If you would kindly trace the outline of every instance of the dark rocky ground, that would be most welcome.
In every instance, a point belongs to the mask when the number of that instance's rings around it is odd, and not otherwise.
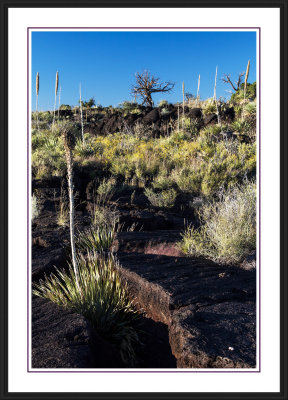
[[[103,135],[112,134],[116,132],[132,132],[135,126],[140,124],[150,128],[150,133],[153,137],[157,137],[171,133],[172,129],[171,123],[176,122],[178,117],[178,108],[171,104],[167,104],[163,113],[163,108],[159,107],[144,107],[138,106],[139,110],[139,114],[131,113],[126,113],[122,110],[111,110],[107,109],[89,110],[86,116],[84,112],[84,131],[93,135]],[[211,114],[205,115],[200,108],[189,108],[185,105],[185,116],[196,122],[199,129],[212,124],[216,124],[218,120],[216,114]],[[235,118],[235,111],[233,107],[224,106],[219,106],[219,112],[222,123],[231,123]],[[60,110],[60,116],[80,123],[80,114],[75,114],[69,110]],[[181,116],[183,111],[180,105],[180,110]]]
[[[168,212],[147,207],[144,202],[133,206],[127,200],[131,196],[123,194],[117,201],[121,219],[128,226],[137,223],[137,229],[133,232],[120,232],[113,245],[113,251],[116,252],[121,266],[120,271],[123,278],[127,281],[130,291],[136,298],[143,311],[141,340],[143,344],[137,351],[138,361],[137,368],[254,368],[256,361],[256,317],[255,308],[256,286],[256,273],[251,262],[247,261],[244,269],[238,266],[225,267],[203,259],[187,258],[180,252],[176,244],[184,227],[184,216],[187,222],[195,222],[193,211],[186,212],[176,208]],[[117,347],[94,332],[89,323],[84,317],[63,309],[45,300],[33,296],[32,303],[32,364],[34,368],[124,368]],[[59,227],[56,222],[54,189],[59,195],[60,181],[56,178],[46,181],[33,181],[33,188],[42,196],[40,216],[34,219],[32,226],[32,280],[37,281],[56,267],[65,266],[69,236],[68,227]],[[87,211],[87,186],[89,182],[78,177],[82,185],[79,189],[81,204],[76,213],[76,222],[79,228],[89,225],[89,215]]]

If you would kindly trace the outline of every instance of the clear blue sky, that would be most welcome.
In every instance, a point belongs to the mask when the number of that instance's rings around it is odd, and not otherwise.
[[[201,75],[200,93],[202,100],[213,96],[215,71],[218,65],[217,97],[221,96],[227,99],[232,95],[227,92],[231,87],[222,82],[221,78],[225,72],[231,75],[232,82],[237,79],[239,72],[245,72],[249,58],[251,63],[248,82],[253,83],[256,79],[256,32],[225,32],[221,31],[211,32],[156,32],[102,32],[48,32],[32,32],[32,108],[35,109],[36,96],[35,91],[36,73],[40,74],[39,110],[46,110],[53,109],[56,71],[59,70],[59,84],[61,88],[61,104],[77,105],[79,100],[79,87],[80,81],[82,88],[82,100],[86,101],[93,97],[97,103],[107,106],[111,105],[115,106],[126,100],[132,101],[131,88],[135,79],[135,72],[142,72],[146,69],[163,81],[170,81],[176,83],[172,94],[156,94],[153,98],[155,104],[163,98],[173,103],[182,100],[182,82],[185,81],[185,91],[196,94],[198,75]]]

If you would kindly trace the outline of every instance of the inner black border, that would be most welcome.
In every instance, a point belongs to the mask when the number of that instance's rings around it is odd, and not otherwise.
[[[106,399],[129,398],[139,399],[148,398],[162,399],[179,398],[207,399],[220,398],[237,399],[241,398],[276,399],[287,399],[287,305],[287,272],[288,260],[287,241],[288,215],[287,211],[288,197],[287,193],[288,167],[287,157],[288,151],[287,106],[287,72],[288,68],[287,59],[287,9],[287,0],[279,0],[274,2],[265,0],[255,0],[251,2],[247,0],[223,0],[219,2],[215,0],[185,0],[180,3],[176,4],[170,0],[162,0],[142,2],[138,0],[119,1],[87,0],[83,2],[78,2],[50,0],[49,2],[40,2],[36,0],[24,1],[0,0],[1,64],[0,143],[0,175],[1,193],[0,198],[1,202],[0,215],[0,255],[1,265],[0,272],[1,276],[0,285],[0,316],[1,320],[0,331],[1,335],[0,352],[1,373],[0,378],[0,399],[20,398],[33,399],[89,398]],[[73,8],[99,7],[114,8],[140,8],[154,7],[163,8],[181,8],[185,7],[218,8],[224,7],[229,8],[279,8],[280,12],[280,75],[281,79],[280,92],[280,127],[281,131],[280,142],[280,210],[281,214],[280,223],[280,259],[281,263],[280,270],[280,341],[281,345],[280,358],[280,392],[273,392],[211,393],[187,393],[145,393],[141,392],[135,393],[52,393],[8,392],[8,14],[9,8],[28,8],[26,7]],[[271,208],[271,217],[279,218],[272,214],[273,210]],[[271,195],[274,185],[271,181]],[[21,326],[18,333],[21,334]]]

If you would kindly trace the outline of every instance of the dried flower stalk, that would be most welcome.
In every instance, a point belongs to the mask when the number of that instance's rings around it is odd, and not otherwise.
[[[37,72],[36,79],[36,110],[37,126],[38,131],[39,129],[39,120],[38,103],[39,87],[40,87],[39,84],[40,86],[39,72]]]
[[[59,74],[57,70],[56,75],[55,88],[55,92],[54,109],[53,118],[52,131],[54,128],[55,121],[56,105],[56,100],[58,91],[59,79]]]

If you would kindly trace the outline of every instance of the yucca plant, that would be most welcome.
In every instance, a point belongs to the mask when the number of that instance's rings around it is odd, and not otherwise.
[[[83,231],[79,232],[76,236],[76,248],[81,251],[85,252],[86,250],[105,251],[109,250],[115,238],[116,233],[118,229],[117,229],[116,225],[101,224],[103,225],[95,226],[93,225]]]
[[[56,269],[56,272],[37,283],[33,283],[33,294],[49,300],[60,306],[70,309],[85,316],[91,323],[94,329],[108,340],[118,345],[123,361],[128,365],[133,366],[136,360],[135,349],[140,343],[136,327],[140,314],[136,312],[134,302],[128,297],[127,284],[121,280],[118,270],[118,263],[112,254],[106,255],[88,251],[86,255],[81,254],[77,255],[78,275],[76,275],[73,266],[69,265],[69,271]]]

